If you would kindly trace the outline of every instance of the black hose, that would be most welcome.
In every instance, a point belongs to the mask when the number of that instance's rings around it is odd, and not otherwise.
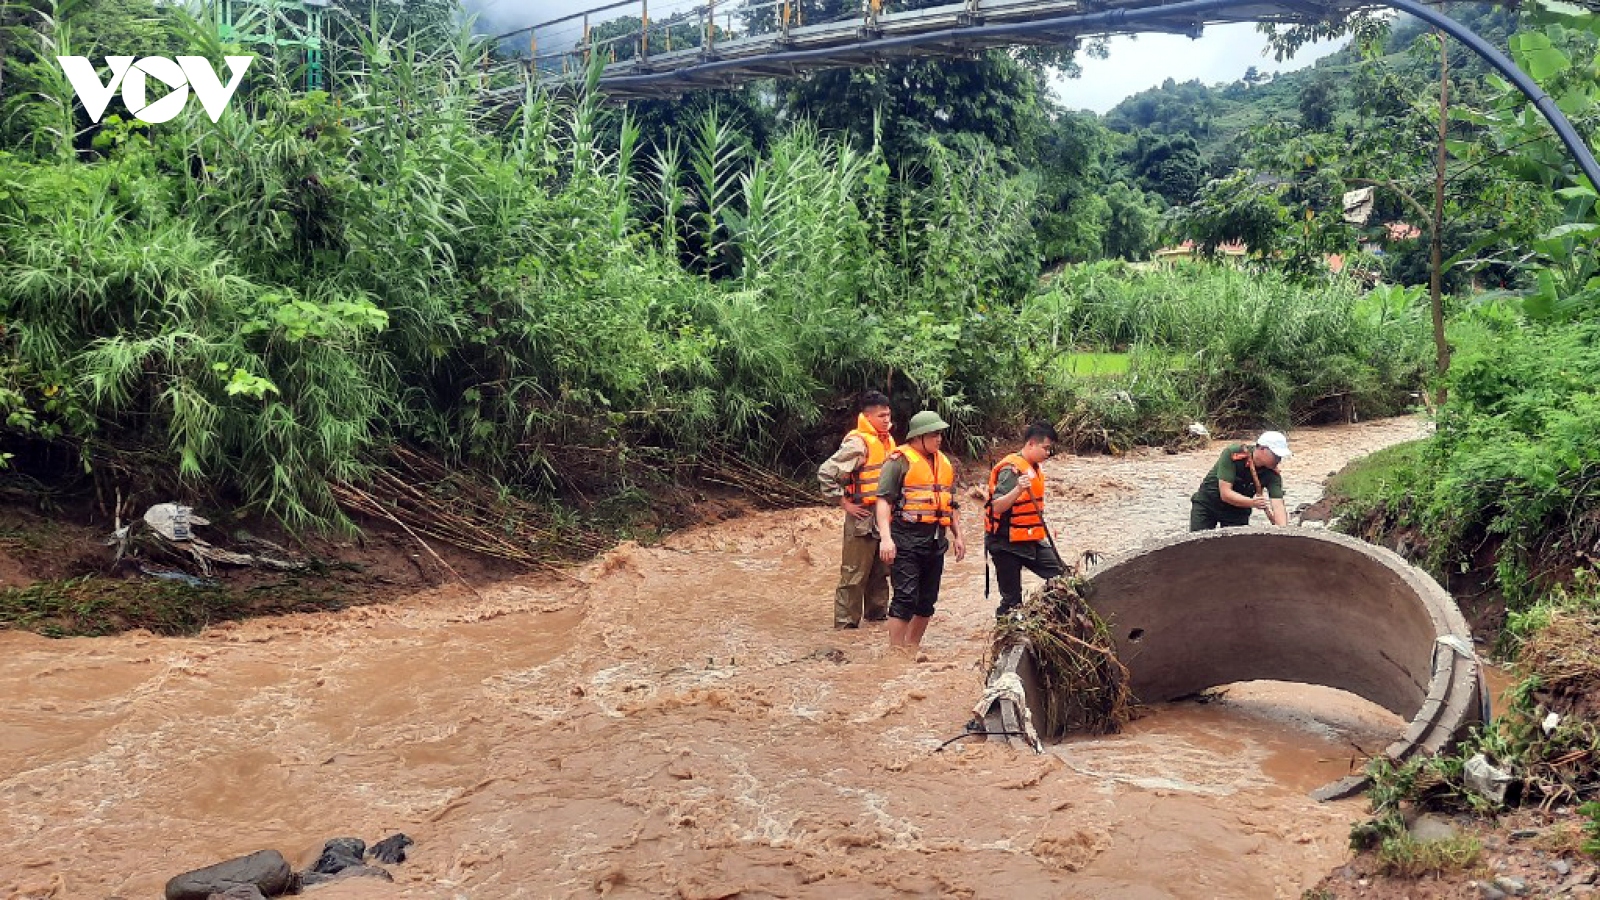
[[[998,731],[976,730],[968,730],[943,742],[934,752],[941,751],[950,744],[965,737],[980,736],[1018,736],[1027,737],[1026,732],[1008,730]]]

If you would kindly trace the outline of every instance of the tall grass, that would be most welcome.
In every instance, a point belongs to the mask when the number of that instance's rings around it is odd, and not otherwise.
[[[1015,376],[1025,347],[1014,320],[1036,272],[1028,214],[1034,189],[981,147],[934,151],[915,180],[892,180],[879,151],[850,149],[800,122],[757,155],[717,110],[639,159],[637,128],[609,112],[592,91],[562,100],[528,88],[516,108],[491,117],[475,100],[477,47],[462,33],[397,39],[376,24],[343,23],[360,45],[335,74],[337,96],[292,90],[292,66],[268,59],[216,125],[195,107],[161,127],[72,121],[77,149],[59,139],[0,158],[0,315],[4,321],[0,398],[11,434],[75,444],[91,464],[110,446],[151,452],[189,492],[224,492],[301,528],[340,519],[328,483],[355,479],[388,444],[405,441],[528,490],[584,495],[628,488],[656,464],[739,452],[765,459],[797,453],[827,403],[868,386],[894,390],[906,405],[934,404],[967,422],[1020,413],[1028,401]],[[191,51],[216,58],[227,52],[207,26],[168,9]],[[39,110],[73,110],[72,98],[60,84]],[[47,38],[68,41],[71,21],[47,22]]]
[[[1190,266],[1136,270],[1121,264],[1093,264],[1067,268],[1022,311],[1041,354],[1052,361],[1081,348],[1138,349],[1132,373],[1113,390],[1128,391],[1143,381],[1143,394],[1169,410],[1228,428],[1272,424],[1279,427],[1346,418],[1390,414],[1410,406],[1412,392],[1421,386],[1428,359],[1425,307],[1417,293],[1385,288],[1369,292],[1343,280],[1312,288],[1295,285],[1271,273],[1250,272],[1226,266]],[[1061,364],[1048,368],[1046,376],[1061,384]]]

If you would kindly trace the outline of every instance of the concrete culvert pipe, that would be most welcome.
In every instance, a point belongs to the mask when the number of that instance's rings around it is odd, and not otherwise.
[[[1432,578],[1389,551],[1346,536],[1319,530],[1252,527],[1187,534],[1164,539],[1109,561],[1090,576],[1084,598],[1110,624],[1119,657],[1130,671],[1132,691],[1140,704],[1166,702],[1234,682],[1266,680],[1322,685],[1350,692],[1408,719],[1410,724],[1384,752],[1395,760],[1441,751],[1484,715],[1482,679],[1465,620],[1451,597]],[[999,654],[989,684],[1012,672],[1019,677],[1034,723],[1044,723],[1043,704],[1026,643],[1012,646]],[[1022,731],[1022,722],[1015,702],[1002,698],[991,707],[985,723],[990,732]],[[1313,792],[1320,800],[1346,796],[1366,787],[1364,776],[1352,776]],[[1048,742],[1061,734],[1040,734]]]

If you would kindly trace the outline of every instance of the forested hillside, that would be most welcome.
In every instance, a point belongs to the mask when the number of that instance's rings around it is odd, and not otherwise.
[[[1208,92],[1181,86],[1133,99],[1107,119],[1059,110],[1043,85],[1073,61],[1063,52],[990,52],[969,60],[911,60],[626,107],[530,90],[514,109],[492,111],[477,101],[482,46],[442,3],[355,4],[333,17],[326,90],[307,91],[292,52],[264,56],[217,125],[197,108],[154,127],[113,112],[92,123],[53,60],[65,54],[230,53],[210,16],[147,0],[40,1],[4,10],[4,116],[0,118],[0,301],[6,359],[0,394],[13,464],[167,478],[299,525],[339,520],[335,486],[356,482],[394,445],[411,446],[518,492],[546,497],[626,496],[639,481],[731,457],[801,465],[826,443],[851,393],[873,386],[955,417],[970,437],[1040,415],[1071,423],[1075,446],[1104,448],[1181,439],[1189,422],[1285,424],[1398,409],[1421,384],[1428,348],[1418,239],[1378,256],[1360,250],[1386,220],[1421,218],[1435,142],[1432,39],[1397,29],[1383,58],[1306,100],[1330,67],[1359,65],[1347,54],[1306,75]],[[1445,219],[1446,291],[1482,282],[1530,292],[1526,314],[1559,319],[1591,302],[1593,203],[1524,101],[1459,59],[1453,69]],[[1508,44],[1593,134],[1593,18],[1532,9]],[[1251,274],[1204,270],[1142,275],[1104,261],[1041,280],[1064,263],[1143,259],[1162,241],[1185,237],[1207,249],[1240,239],[1255,257]],[[1359,183],[1380,185],[1371,226],[1345,224],[1338,198]],[[1074,355],[1098,351],[1120,356],[1107,378],[1083,378]],[[1216,113],[1180,128],[1173,92]],[[1248,117],[1262,123],[1224,136],[1220,124]],[[1288,119],[1285,93],[1305,83]]]

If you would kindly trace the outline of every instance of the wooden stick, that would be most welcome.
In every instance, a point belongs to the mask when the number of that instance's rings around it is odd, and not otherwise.
[[[384,508],[382,514],[402,529],[422,546],[428,553],[476,596],[481,600],[487,601],[485,597],[440,556],[435,552],[431,546],[402,521]],[[360,489],[349,485],[350,490],[377,506],[370,496]]]

